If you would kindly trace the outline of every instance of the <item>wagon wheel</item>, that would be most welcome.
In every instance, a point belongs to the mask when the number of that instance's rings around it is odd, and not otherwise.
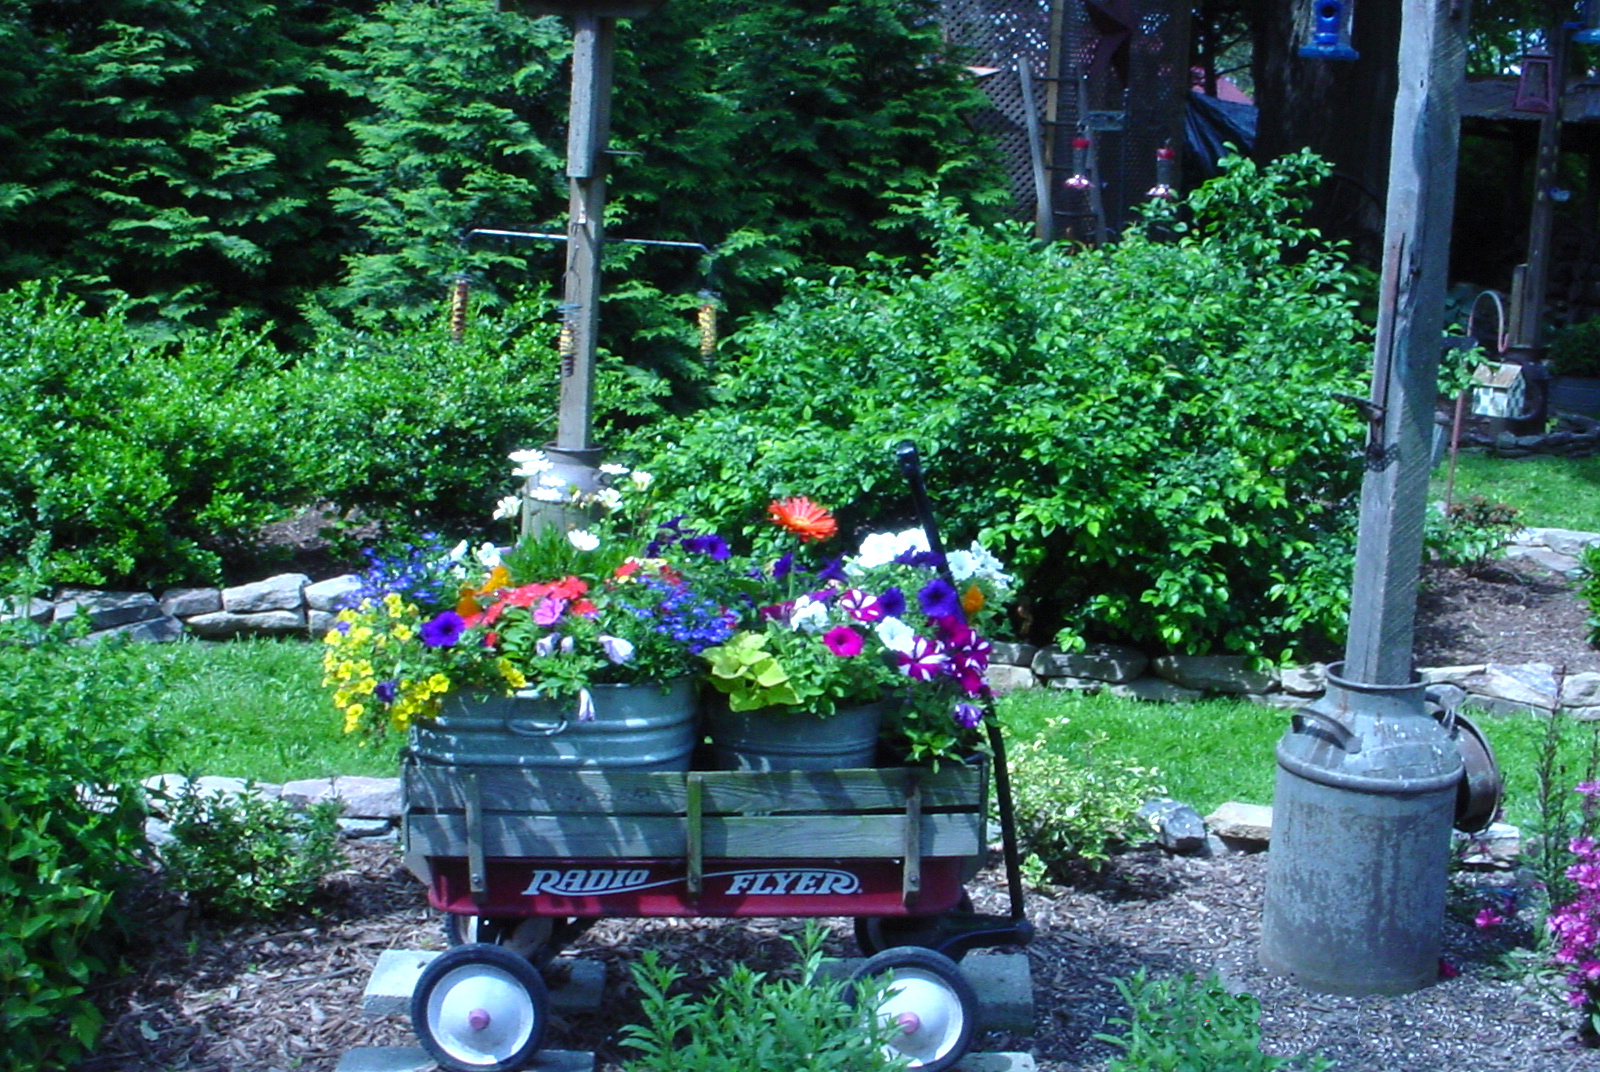
[[[893,947],[926,945],[928,940],[937,941],[943,934],[940,916],[928,917],[893,916],[889,917],[856,917],[855,922],[855,939],[858,947],[863,954],[870,957]],[[957,905],[948,911],[944,916],[971,916],[974,912],[974,906],[969,894],[964,889]]]
[[[538,1051],[549,1016],[549,995],[540,974],[527,959],[497,945],[478,943],[454,947],[433,960],[421,975],[412,997],[411,1010],[414,1031],[431,1057],[447,1072],[512,1072],[526,1067]]]
[[[451,947],[477,943],[492,944],[509,950],[541,968],[547,967],[559,950],[555,939],[556,921],[553,917],[519,917],[503,918],[447,913],[444,921],[445,937]]]
[[[854,1005],[855,983],[868,978],[881,978],[886,986],[881,1000],[874,1011],[879,1020],[895,1024],[899,1030],[885,1049],[910,1060],[909,1067],[934,1072],[950,1069],[968,1052],[975,1034],[979,1008],[975,992],[951,958],[927,948],[904,946],[886,950],[868,959],[854,974],[846,998]]]

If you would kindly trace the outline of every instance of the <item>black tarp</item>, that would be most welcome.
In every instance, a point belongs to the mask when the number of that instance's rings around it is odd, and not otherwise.
[[[1249,154],[1255,141],[1257,110],[1254,105],[1224,101],[1191,89],[1186,111],[1185,126],[1186,147],[1195,170],[1206,179],[1218,174],[1217,162],[1228,152],[1227,146],[1232,145],[1242,154]]]

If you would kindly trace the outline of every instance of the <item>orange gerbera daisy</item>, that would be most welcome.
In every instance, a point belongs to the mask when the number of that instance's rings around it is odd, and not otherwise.
[[[831,537],[837,533],[837,523],[830,513],[804,496],[796,496],[770,502],[768,509],[771,520],[800,537],[803,542],[820,541]]]
[[[969,615],[975,614],[985,606],[986,596],[978,585],[972,584],[962,593],[961,604],[964,611]]]

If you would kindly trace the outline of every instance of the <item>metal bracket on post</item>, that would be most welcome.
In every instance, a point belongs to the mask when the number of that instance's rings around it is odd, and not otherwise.
[[[914,769],[908,769],[907,774],[905,818],[906,824],[904,836],[902,902],[909,907],[919,898],[922,887],[921,857],[922,793],[918,772]]]
[[[467,839],[469,888],[475,902],[481,904],[487,894],[483,806],[477,772],[467,771],[464,775],[466,833]]]

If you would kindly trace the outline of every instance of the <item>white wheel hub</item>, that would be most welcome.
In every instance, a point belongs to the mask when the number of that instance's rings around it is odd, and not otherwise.
[[[959,999],[936,973],[913,967],[903,967],[896,970],[877,1012],[881,1019],[894,1023],[900,1032],[890,1043],[891,1048],[912,1059],[914,1068],[944,1057],[959,1042],[965,1022],[965,1012]]]
[[[430,993],[427,1008],[428,1025],[438,1045],[452,1057],[464,1064],[490,1067],[506,1059],[529,1041],[539,1016],[525,987],[513,976],[493,966],[480,964],[459,966],[446,974]]]

